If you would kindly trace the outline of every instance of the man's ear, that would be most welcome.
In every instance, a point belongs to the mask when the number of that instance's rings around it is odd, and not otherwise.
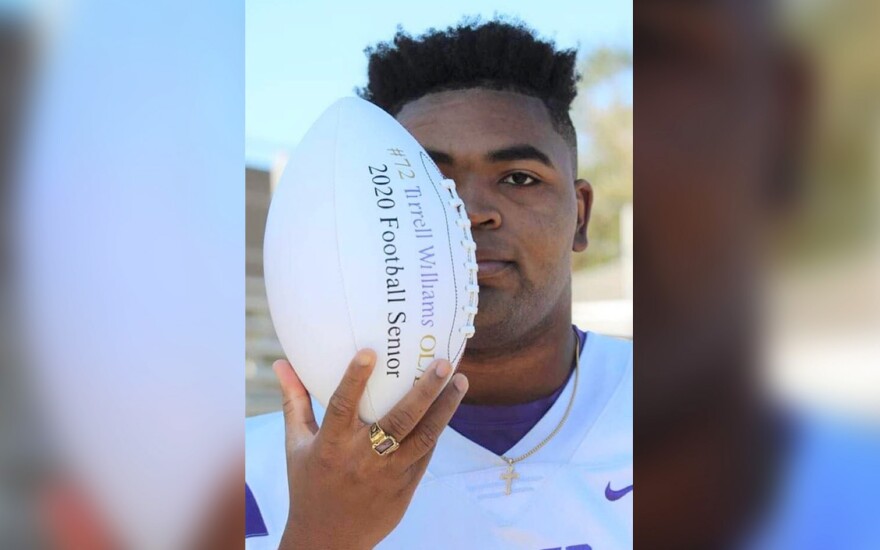
[[[573,239],[572,251],[577,252],[582,252],[587,248],[588,244],[587,228],[590,218],[593,199],[593,192],[591,184],[587,180],[579,179],[574,182],[577,205],[577,223]]]

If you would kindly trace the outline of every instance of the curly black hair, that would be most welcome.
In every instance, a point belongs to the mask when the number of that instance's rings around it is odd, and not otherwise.
[[[576,136],[569,112],[580,76],[576,72],[576,49],[557,50],[553,42],[539,39],[534,31],[520,22],[496,18],[485,23],[477,19],[467,19],[445,30],[430,29],[424,34],[415,38],[398,28],[393,40],[365,49],[368,59],[368,86],[357,90],[358,95],[396,116],[405,104],[432,92],[477,88],[518,92],[540,99],[548,110],[555,128],[576,152]]]

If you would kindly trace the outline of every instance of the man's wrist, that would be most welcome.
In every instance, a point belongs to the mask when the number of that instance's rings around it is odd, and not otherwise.
[[[322,535],[314,530],[306,528],[300,525],[287,524],[279,546],[279,550],[372,550],[373,546],[357,540],[348,540],[352,537],[339,536],[343,534],[338,531],[328,536]]]

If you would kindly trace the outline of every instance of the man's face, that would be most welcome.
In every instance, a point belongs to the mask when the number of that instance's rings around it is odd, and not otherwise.
[[[427,150],[445,176],[454,180],[468,213],[477,250],[479,295],[479,312],[475,321],[477,331],[467,347],[470,353],[497,347],[515,348],[556,315],[568,313],[570,305],[570,254],[586,248],[586,226],[591,198],[589,184],[580,180],[576,185],[571,149],[554,127],[547,109],[540,100],[517,93],[472,89],[430,94],[406,104],[396,117]]]

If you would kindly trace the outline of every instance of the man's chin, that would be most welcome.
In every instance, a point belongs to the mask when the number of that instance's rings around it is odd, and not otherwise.
[[[466,356],[469,350],[474,351],[483,349],[496,348],[509,340],[512,336],[513,323],[511,322],[514,317],[513,313],[509,311],[503,312],[494,307],[486,307],[481,304],[474,323],[476,333],[468,340],[465,351]]]

